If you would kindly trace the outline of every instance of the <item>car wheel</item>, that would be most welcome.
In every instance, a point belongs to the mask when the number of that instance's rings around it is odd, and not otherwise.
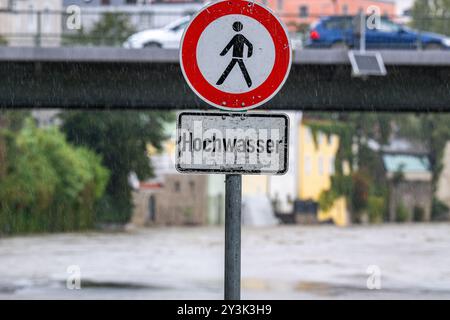
[[[342,50],[348,50],[349,48],[347,44],[343,42],[336,42],[331,45],[331,49]]]
[[[430,50],[443,50],[443,46],[441,44],[435,43],[431,43],[426,45],[425,45],[424,49],[428,51],[428,50],[432,51]]]
[[[147,48],[160,48],[162,47],[160,43],[155,42],[152,42],[144,44],[144,46],[142,47]]]

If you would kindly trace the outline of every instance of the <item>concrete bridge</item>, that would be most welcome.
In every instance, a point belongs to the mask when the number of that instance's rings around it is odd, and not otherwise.
[[[121,108],[169,110],[207,108],[209,107],[195,96],[185,83],[178,62],[178,51],[161,49],[133,50],[114,48],[0,48],[0,108],[94,108],[98,109]],[[288,80],[276,98],[262,107],[267,109],[290,110],[414,111],[418,112],[435,111],[450,111],[450,51],[381,51],[389,74],[385,77],[355,78],[351,77],[351,67],[346,51],[334,50],[303,50],[295,52],[293,66]]]

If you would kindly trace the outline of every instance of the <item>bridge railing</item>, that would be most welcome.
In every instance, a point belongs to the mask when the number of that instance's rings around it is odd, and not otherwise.
[[[120,8],[110,7],[93,7],[78,9],[69,7],[64,10],[14,10],[0,9],[0,46],[56,47],[63,46],[121,46],[126,39],[132,34],[139,31],[161,28],[187,15],[192,15],[201,7],[201,3],[194,3],[192,6],[175,10],[156,10],[149,7],[135,7],[131,6],[125,10]],[[423,31],[438,29],[442,33],[450,35],[450,15],[434,16],[399,16],[384,16],[397,23]],[[301,44],[309,37],[309,33],[313,24],[320,19],[321,15],[280,14],[281,19],[286,23],[293,38]],[[422,48],[422,44],[418,43],[417,48]]]

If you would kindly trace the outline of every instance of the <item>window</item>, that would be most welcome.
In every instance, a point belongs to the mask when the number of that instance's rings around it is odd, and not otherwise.
[[[283,10],[284,5],[284,1],[282,0],[277,0],[277,9],[279,10]]]
[[[329,20],[325,22],[325,28],[329,30],[347,30],[352,29],[353,25],[353,19],[350,17],[346,17],[344,18],[334,18]]]
[[[335,158],[333,157],[331,157],[329,161],[329,173],[330,175],[334,175],[335,173]]]
[[[310,128],[306,128],[305,133],[306,139],[306,143],[310,144],[314,143],[313,142],[312,132]]]
[[[30,32],[34,32],[37,28],[37,14],[35,10],[34,5],[30,4],[28,7],[29,16],[28,21],[28,29]]]
[[[305,156],[305,160],[304,167],[305,175],[309,176],[312,173],[311,158],[310,156]]]
[[[52,33],[53,28],[55,27],[53,23],[54,19],[51,19],[56,16],[50,12],[52,9],[50,3],[46,3],[44,7],[44,11],[42,19],[42,28],[44,33]]]
[[[318,167],[319,175],[321,175],[321,177],[324,173],[324,163],[323,159],[324,161],[323,157],[320,156],[318,160]]]
[[[302,6],[300,6],[299,13],[300,17],[304,18],[309,16],[309,10],[308,6],[304,5]]]
[[[170,30],[175,32],[178,31],[184,30],[189,22],[187,21],[182,23],[181,23],[171,28]]]
[[[348,5],[346,4],[345,3],[342,7],[342,14],[344,15],[348,15],[349,11]]]
[[[325,145],[324,144],[324,143],[326,139],[326,137],[323,133],[319,133],[318,136],[318,142],[319,146]]]

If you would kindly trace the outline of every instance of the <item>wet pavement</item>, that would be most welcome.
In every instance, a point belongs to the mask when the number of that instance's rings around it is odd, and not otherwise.
[[[450,224],[413,224],[342,228],[330,226],[282,226],[266,228],[243,228],[242,250],[242,298],[248,299],[450,299]],[[123,233],[94,233],[23,236],[8,238],[0,238],[0,299],[81,299],[221,299],[223,295],[223,228],[217,227],[200,228],[166,228],[144,229]],[[67,279],[73,280],[74,275],[67,272],[70,266],[81,272],[81,290],[71,290],[66,287]]]

